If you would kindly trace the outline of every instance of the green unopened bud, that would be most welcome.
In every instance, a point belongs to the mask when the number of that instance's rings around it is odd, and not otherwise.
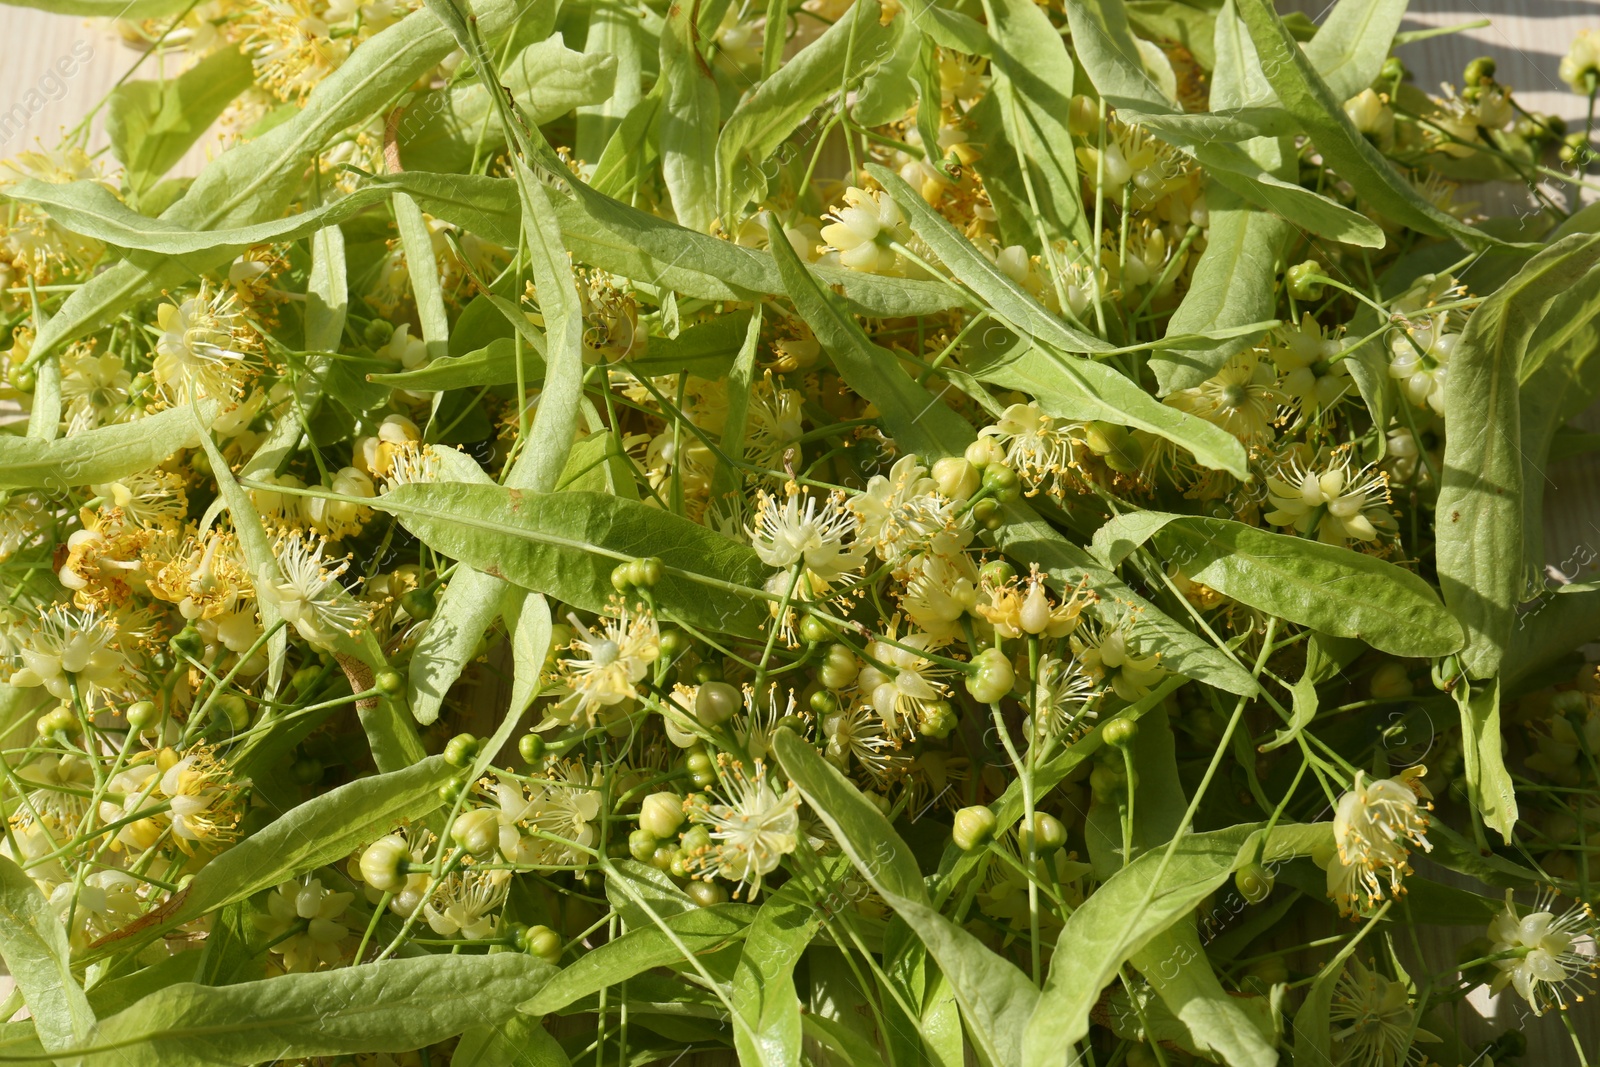
[[[1010,693],[1015,680],[1014,670],[1009,660],[999,649],[991,648],[979,653],[970,663],[965,683],[968,693],[981,704],[996,703]]]
[[[642,803],[638,826],[660,840],[674,836],[686,818],[682,798],[676,793],[663,791],[647,796]]]
[[[406,688],[405,680],[399,672],[391,668],[383,668],[374,675],[373,685],[380,693],[391,697],[398,696],[404,693]]]
[[[697,692],[694,708],[695,715],[702,725],[709,727],[718,725],[730,719],[742,705],[743,701],[739,690],[726,682],[715,681],[702,684]]]
[[[444,751],[444,760],[453,767],[465,767],[472,763],[478,754],[480,747],[480,741],[469,733],[461,733],[451,738]]]
[[[404,838],[397,834],[382,838],[370,845],[362,854],[359,864],[360,875],[365,882],[381,892],[396,892],[405,886],[406,880],[406,867],[410,859],[410,853]]]
[[[475,855],[480,855],[489,851],[498,842],[499,813],[496,809],[483,808],[460,813],[451,825],[451,838],[458,846]]]
[[[534,925],[518,933],[518,946],[522,951],[553,964],[558,963],[562,953],[562,942],[559,934],[548,926]]]
[[[644,862],[652,858],[658,845],[658,837],[647,829],[639,828],[630,833],[627,844],[628,853],[636,860]]]
[[[1464,72],[1464,85],[1469,86],[1475,86],[1493,81],[1497,69],[1495,60],[1489,56],[1481,56],[1470,61],[1466,66]]]
[[[1322,298],[1324,290],[1322,268],[1316,261],[1307,260],[1290,267],[1285,275],[1289,293],[1297,300],[1312,301]]]
[[[690,883],[685,890],[698,907],[707,907],[726,902],[728,898],[728,891],[719,883],[700,880],[695,880]]]
[[[1267,899],[1273,888],[1275,879],[1272,873],[1259,863],[1249,863],[1237,870],[1234,876],[1235,886],[1244,898],[1251,904],[1258,904]]]
[[[126,712],[126,719],[130,729],[143,733],[154,729],[160,723],[162,716],[160,710],[154,702],[143,700],[130,705]]]
[[[953,824],[952,837],[954,844],[963,851],[970,851],[989,842],[992,838],[997,824],[996,816],[988,807],[979,805],[960,809],[955,815]]]
[[[1135,720],[1125,717],[1121,717],[1108,721],[1102,729],[1102,738],[1105,743],[1114,747],[1121,748],[1130,744],[1137,734],[1138,726]]]
[[[544,758],[546,750],[546,744],[542,737],[537,734],[530,732],[518,740],[518,751],[523,760],[530,764],[538,764]]]
[[[399,605],[412,619],[423,620],[431,619],[437,609],[437,598],[431,590],[426,588],[417,588],[404,593],[399,599]]]
[[[809,644],[818,644],[829,640],[833,635],[831,629],[821,619],[808,614],[800,623],[799,632],[802,639]]]
[[[1035,811],[1031,821],[1026,819],[1018,830],[1018,838],[1025,852],[1031,851],[1035,856],[1046,856],[1063,847],[1066,841],[1066,828],[1058,819],[1048,813]]]

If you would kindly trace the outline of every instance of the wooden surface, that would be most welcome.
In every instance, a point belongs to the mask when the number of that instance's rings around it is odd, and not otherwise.
[[[1440,81],[1458,82],[1464,65],[1479,54],[1496,57],[1499,80],[1514,87],[1518,101],[1529,110],[1553,113],[1581,125],[1587,101],[1571,93],[1557,76],[1557,65],[1575,34],[1583,28],[1600,29],[1600,0],[1419,0],[1412,4],[1404,29],[1419,30],[1490,18],[1493,25],[1408,45],[1399,52],[1420,86],[1437,92]],[[21,131],[0,140],[0,156],[56,141],[65,128],[74,127],[139,58],[108,26],[34,10],[5,7],[0,8],[0,66],[8,74],[7,96],[0,96],[0,114],[35,90],[43,102]],[[1546,496],[1546,543],[1549,559],[1573,576],[1581,563],[1600,557],[1600,463],[1589,457],[1552,465]],[[1570,1040],[1558,1019],[1528,1020],[1529,1053],[1520,1061],[1529,1067],[1577,1064]],[[1487,1037],[1517,1023],[1510,995],[1494,998],[1478,995],[1459,1021],[1466,1034]],[[1478,931],[1453,932],[1444,928],[1423,928],[1424,951],[1438,960],[1453,959],[1458,945]],[[1600,1017],[1593,998],[1577,1011],[1591,1059],[1600,1051]],[[89,58],[58,84],[51,72],[57,59],[74,55],[90,49]],[[204,141],[180,165],[178,173],[193,174],[204,164],[211,147]],[[102,148],[105,143],[98,118],[92,127],[91,148]],[[1322,4],[1294,4],[1315,20],[1326,9]],[[157,59],[147,59],[135,77],[155,77]],[[1590,431],[1600,431],[1600,409],[1581,420]]]

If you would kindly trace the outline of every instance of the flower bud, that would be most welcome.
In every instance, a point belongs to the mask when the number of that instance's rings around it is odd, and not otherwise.
[[[1405,665],[1397,661],[1390,661],[1383,664],[1375,670],[1369,682],[1370,694],[1377,699],[1399,699],[1411,696],[1415,688],[1408,675]]]
[[[547,926],[536,925],[519,932],[518,939],[518,947],[529,954],[553,964],[558,963],[562,952],[561,938],[557,932]]]
[[[1019,827],[1018,836],[1025,852],[1031,852],[1036,856],[1045,856],[1063,847],[1066,841],[1066,829],[1060,821],[1048,813],[1036,811],[1031,821],[1026,821]]]
[[[129,728],[142,733],[153,729],[159,725],[162,717],[160,709],[153,702],[146,700],[141,700],[129,706],[126,712],[126,718]]]
[[[702,725],[709,727],[718,725],[730,719],[742,704],[741,695],[735,687],[725,682],[713,681],[701,685],[696,696],[694,708],[695,715]]]
[[[965,683],[968,693],[980,703],[987,704],[998,702],[1011,691],[1015,678],[1011,663],[998,648],[989,648],[978,654],[971,662]]]
[[[978,489],[981,483],[981,474],[965,457],[945,457],[934,463],[931,473],[941,494],[957,502],[963,502],[972,496]]]
[[[992,839],[997,823],[996,815],[988,807],[979,805],[963,808],[956,813],[953,824],[952,838],[955,845],[964,851],[970,851]]]
[[[647,796],[642,803],[639,821],[640,828],[646,830],[659,839],[665,839],[673,836],[685,820],[682,798],[677,793],[662,791]]]
[[[981,436],[966,448],[964,457],[971,466],[981,471],[991,464],[1005,463],[1005,449],[991,436]]]
[[[714,882],[694,880],[686,887],[686,891],[698,907],[708,907],[728,901],[728,891],[721,885]]]
[[[480,855],[489,851],[498,842],[499,815],[496,809],[482,808],[460,813],[451,826],[451,838],[458,846],[475,855]]]
[[[1319,264],[1311,260],[1307,260],[1290,267],[1286,274],[1287,287],[1291,295],[1297,300],[1318,300],[1323,295],[1322,272]]]
[[[1136,720],[1124,717],[1109,720],[1103,727],[1101,736],[1104,742],[1113,747],[1122,748],[1130,744],[1136,735],[1138,729]]]
[[[627,844],[628,853],[637,861],[645,862],[652,858],[658,846],[658,837],[645,828],[638,828],[630,833]]]
[[[1234,876],[1235,886],[1244,898],[1251,904],[1259,904],[1269,896],[1274,884],[1274,875],[1259,863],[1249,863],[1237,870]]]
[[[544,740],[537,734],[529,732],[518,741],[518,751],[524,761],[530,764],[537,764],[544,758],[546,747]]]
[[[396,892],[404,886],[407,880],[406,867],[411,857],[405,839],[399,835],[390,835],[376,841],[363,852],[359,864],[360,877],[369,885],[381,892]]]
[[[470,764],[478,754],[480,746],[479,740],[469,733],[462,733],[455,736],[448,742],[444,751],[445,762],[454,767],[464,767]]]

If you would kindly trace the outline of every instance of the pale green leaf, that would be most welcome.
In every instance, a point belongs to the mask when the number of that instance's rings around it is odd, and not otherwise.
[[[915,231],[957,278],[975,291],[989,306],[993,314],[1023,340],[1001,356],[984,361],[979,349],[970,353],[964,367],[977,378],[1029,392],[1050,413],[1084,419],[1100,419],[1151,431],[1187,449],[1203,464],[1248,478],[1248,466],[1243,448],[1235,438],[1219,428],[1155,400],[1137,384],[1103,363],[1074,357],[1068,353],[1105,351],[1109,346],[1066,325],[1019,288],[897,176],[882,167],[873,172],[910,221]]]
[[[258,981],[215,987],[183,983],[161,989],[102,1023],[96,1046],[107,1050],[83,1057],[89,1067],[192,1067],[413,1050],[456,1036],[468,1028],[511,1018],[528,987],[554,971],[549,965],[522,952],[483,955],[435,955],[385,961],[307,974],[286,974]]]
[[[884,26],[879,17],[884,8],[870,0],[858,0],[821,35],[779,66],[773,76],[760,83],[729,115],[715,143],[721,209],[726,220],[741,214],[750,198],[760,199],[768,183],[763,172],[770,157],[833,95],[852,92],[893,54],[906,20],[896,18]],[[662,125],[664,162],[670,159],[665,118]],[[663,35],[663,69],[676,76],[666,62],[667,35]],[[669,86],[668,111],[675,94]]]
[[[205,167],[180,200],[162,214],[160,222],[196,233],[243,227],[277,218],[292,200],[303,193],[303,174],[311,159],[338,134],[381,113],[454,48],[454,37],[427,11],[416,11],[361,44],[339,68],[317,84],[296,116],[256,138],[236,146]],[[196,271],[217,267],[233,258],[235,251],[227,247],[184,262],[155,255],[135,255],[108,268],[72,294],[36,339],[30,359],[38,360],[65,343],[101,327],[141,297],[191,283]],[[495,37],[515,20],[519,5],[512,0],[484,0],[476,6],[482,32]]]
[[[1270,0],[1238,0],[1238,8],[1258,51],[1262,68],[1284,107],[1298,119],[1329,167],[1347,181],[1371,209],[1400,224],[1435,235],[1448,236],[1474,249],[1502,243],[1434,206],[1357,131],[1343,109],[1343,98],[1336,98],[1272,7]]]
[[[616,563],[654,554],[664,561],[664,574],[656,593],[659,603],[670,606],[688,623],[720,632],[757,633],[769,616],[763,584],[770,572],[751,549],[688,520],[638,502],[598,493],[572,492],[541,494],[496,486],[442,483],[404,485],[373,501],[373,507],[396,515],[410,531],[438,552],[530,590],[545,593],[581,610],[603,612],[614,595],[609,576]]]
[[[1436,510],[1439,583],[1446,604],[1455,612],[1469,638],[1463,661],[1474,678],[1497,674],[1509,644],[1522,589],[1523,460],[1521,454],[1519,383],[1524,353],[1546,310],[1559,295],[1580,285],[1600,261],[1600,236],[1573,235],[1542,251],[1472,313],[1454,351],[1445,391],[1446,438],[1443,476]]]
[[[779,760],[812,809],[826,823],[844,853],[891,908],[914,930],[949,981],[968,1031],[988,1064],[1018,1064],[1023,1026],[1041,999],[1038,991],[1022,972],[929,904],[919,868],[908,847],[878,809],[812,747],[788,730],[779,730],[773,743]]]
[[[1304,47],[1306,57],[1325,83],[1332,98],[1341,104],[1370,86],[1378,77],[1407,9],[1407,0],[1339,0],[1328,12],[1317,33]]]
[[[169,903],[145,918],[167,929],[331,863],[340,862],[358,847],[385,835],[401,823],[424,816],[440,807],[439,788],[457,772],[439,756],[432,756],[402,770],[360,778],[315,797],[294,808],[214,858]]]
[[[1452,692],[1460,709],[1464,772],[1469,798],[1476,813],[1486,825],[1498,831],[1508,843],[1518,818],[1518,808],[1513,781],[1506,765],[1500,711],[1501,681],[1496,677],[1486,682],[1472,683],[1462,678]]]
[[[1394,656],[1437,657],[1456,651],[1463,642],[1461,628],[1424,579],[1387,561],[1342,547],[1264,530],[1231,520],[1206,517],[1168,515],[1165,522],[1147,512],[1112,519],[1095,536],[1097,542],[1123,549],[1140,537],[1152,537],[1162,556],[1190,578],[1247,605],[1310,628],[1339,637],[1355,638]]]
[[[1092,242],[1075,162],[1074,145],[1067,125],[1076,74],[1072,58],[1044,10],[1028,0],[986,0],[984,7],[992,43],[990,57],[991,91],[995,94],[1010,150],[1015,154],[1017,166],[1026,170],[1029,199],[1026,208],[1038,227],[1027,244],[1037,250],[1045,243],[1065,239],[1087,248]]]
[[[663,176],[677,220],[684,227],[702,233],[708,232],[717,214],[717,149],[720,121],[720,98],[715,79],[704,58],[693,17],[699,10],[699,5],[675,4],[670,8],[660,42],[660,67],[666,90],[657,120]]]
[[[1184,1030],[1188,1046],[1207,1060],[1216,1057],[1231,1067],[1275,1067],[1279,1062],[1269,1013],[1248,1011],[1245,1005],[1253,1003],[1267,1010],[1267,1004],[1260,998],[1238,998],[1225,990],[1208,961],[1191,918],[1180,920],[1131,956],[1130,961],[1145,977]]]
[[[704,954],[743,937],[756,914],[756,909],[746,904],[725,903],[683,912],[663,918],[666,931],[658,926],[641,926],[581,955],[542,984],[525,988],[523,997],[532,996],[519,1006],[522,1011],[535,1016],[551,1014],[649,969],[687,963],[674,938],[694,954]]]
[[[1125,962],[1216,890],[1239,866],[1255,858],[1261,828],[1246,825],[1179,837],[1167,848],[1146,853],[1118,871],[1069,916],[1057,943],[1047,983],[1026,1028],[1018,1063],[1031,1067],[1057,1063],[1061,1052],[1087,1035],[1090,1010]],[[1281,826],[1266,840],[1262,863],[1308,854],[1318,839],[1331,841],[1330,825],[1312,827]]]
[[[333,352],[339,349],[347,316],[349,299],[348,292],[346,250],[343,232],[337,225],[322,228],[314,233],[311,240],[312,264],[308,282],[305,315],[305,348],[312,352]]]
[[[234,46],[211,52],[177,77],[164,81],[128,81],[114,89],[107,100],[106,127],[113,153],[124,165],[125,181],[136,199],[147,191],[186,153],[237,96],[252,86],[255,77],[252,61]]]
[[[196,447],[201,436],[189,408],[174,408],[130,422],[97,427],[54,440],[0,435],[0,489],[24,488],[63,491],[74,487],[115,482],[119,478],[157,466],[180,449]],[[215,414],[215,403],[207,403],[201,417],[207,421]]]
[[[63,919],[42,894],[32,878],[7,857],[0,857],[0,957],[23,997],[34,1022],[39,1040],[50,1051],[86,1046],[96,1027],[95,1015],[70,967],[70,949]]]
[[[764,902],[747,932],[732,985],[732,1004],[748,1025],[735,1031],[736,1048],[745,1067],[784,1067],[799,1061],[802,1031],[800,1005],[795,986],[794,968],[820,926],[820,913],[801,893],[798,881],[791,881]]]

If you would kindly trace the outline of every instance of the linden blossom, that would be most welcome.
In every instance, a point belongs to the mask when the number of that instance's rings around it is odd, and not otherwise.
[[[1512,996],[1534,1060],[1555,1062],[1535,1016],[1562,1017],[1561,1047],[1591,1044],[1574,1006],[1593,986],[1593,914],[1550,893],[1486,896],[1481,881],[1587,893],[1600,687],[1583,651],[1600,631],[1584,545],[1544,561],[1539,523],[1592,443],[1573,420],[1600,392],[1591,369],[1600,237],[1550,186],[1588,187],[1589,132],[1536,113],[1486,56],[1437,94],[1388,52],[1416,39],[1395,5],[1338,0],[1313,27],[1270,3],[829,0],[711,6],[364,0],[130,1],[117,30],[145,53],[101,108],[110,151],[89,152],[89,124],[0,165],[0,627],[0,906],[15,1028],[44,1057],[176,1062],[669,1062],[692,1053],[752,1064],[1275,1062],[1402,1065],[1468,1048],[1502,1061],[1513,1043],[1458,1034],[1449,1009],[1466,996]],[[1600,38],[1581,36],[1560,66],[1578,116],[1600,83]],[[1517,219],[1484,219],[1453,192],[1499,182],[1532,205]],[[1477,960],[1435,955],[1421,927],[1448,920],[1483,933]],[[192,180],[173,168],[214,127],[214,156]]]

